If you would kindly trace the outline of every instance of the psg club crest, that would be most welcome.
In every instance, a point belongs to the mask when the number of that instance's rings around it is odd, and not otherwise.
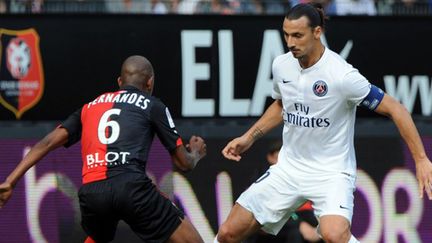
[[[14,113],[19,120],[23,113],[31,108],[38,103],[43,93],[44,87],[44,79],[43,70],[39,46],[39,37],[37,33],[34,29],[18,30],[9,30],[0,28],[0,104]]]
[[[314,94],[320,97],[322,97],[326,95],[328,91],[328,87],[326,83],[327,82],[321,81],[323,80],[319,80],[315,82],[313,86],[313,90]]]

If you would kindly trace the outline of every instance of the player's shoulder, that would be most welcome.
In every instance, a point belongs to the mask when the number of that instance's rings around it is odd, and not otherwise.
[[[149,105],[150,103],[150,109],[153,110],[162,110],[166,109],[166,106],[164,102],[158,97],[150,95],[148,98],[150,100]]]
[[[87,108],[92,106],[97,104],[100,103],[112,102],[110,101],[117,96],[120,96],[123,92],[127,92],[126,91],[122,91],[118,90],[119,91],[108,91],[101,93],[92,99],[83,104],[82,108],[87,107]]]
[[[343,76],[348,73],[356,69],[343,58],[340,55],[329,49],[326,50],[327,54],[327,58],[326,63],[328,68],[333,71],[334,74],[338,74]]]
[[[117,95],[117,94],[121,95],[122,91],[107,91],[105,92],[99,93],[99,95],[97,95],[94,99],[94,100],[103,99],[104,97],[113,96]]]
[[[165,105],[163,101],[158,97],[151,95],[147,94],[149,93],[144,93],[144,95],[146,95],[149,100],[156,105]]]
[[[344,87],[350,86],[354,88],[354,86],[350,85],[359,80],[366,80],[366,78],[360,74],[360,72],[343,58],[338,54],[330,50],[329,49],[328,57],[326,61],[326,65],[327,70],[332,76],[334,81],[340,85]]]
[[[337,65],[336,68],[349,68],[353,66],[350,64],[343,58],[337,53],[327,48],[326,51],[328,56],[328,60],[327,62],[332,66]]]
[[[276,57],[273,62],[273,65],[279,65],[285,63],[290,62],[294,60],[295,60],[295,59],[292,54],[291,52],[287,52],[289,53],[285,53]]]

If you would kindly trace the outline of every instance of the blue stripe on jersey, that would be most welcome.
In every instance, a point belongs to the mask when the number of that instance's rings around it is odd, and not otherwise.
[[[374,111],[381,102],[384,96],[384,92],[379,88],[374,85],[371,85],[371,88],[369,93],[364,99],[361,103],[362,106],[369,109],[370,110]]]

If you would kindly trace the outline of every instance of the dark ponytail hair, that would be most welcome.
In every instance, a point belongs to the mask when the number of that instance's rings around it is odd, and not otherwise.
[[[301,18],[302,16],[306,16],[309,20],[309,26],[313,29],[318,26],[320,26],[323,30],[325,27],[325,21],[327,18],[324,13],[324,11],[323,6],[319,3],[300,3],[288,10],[285,16],[286,19],[293,20]]]

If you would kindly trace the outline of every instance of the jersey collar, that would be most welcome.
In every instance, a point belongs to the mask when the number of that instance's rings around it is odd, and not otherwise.
[[[133,86],[129,85],[127,85],[123,86],[120,90],[134,90],[141,91],[139,89]]]
[[[300,63],[298,63],[298,64],[300,68],[301,72],[307,72],[318,69],[319,68],[325,63],[325,60],[328,55],[328,48],[324,47],[324,52],[322,56],[320,58],[315,64],[305,69],[301,68]]]

